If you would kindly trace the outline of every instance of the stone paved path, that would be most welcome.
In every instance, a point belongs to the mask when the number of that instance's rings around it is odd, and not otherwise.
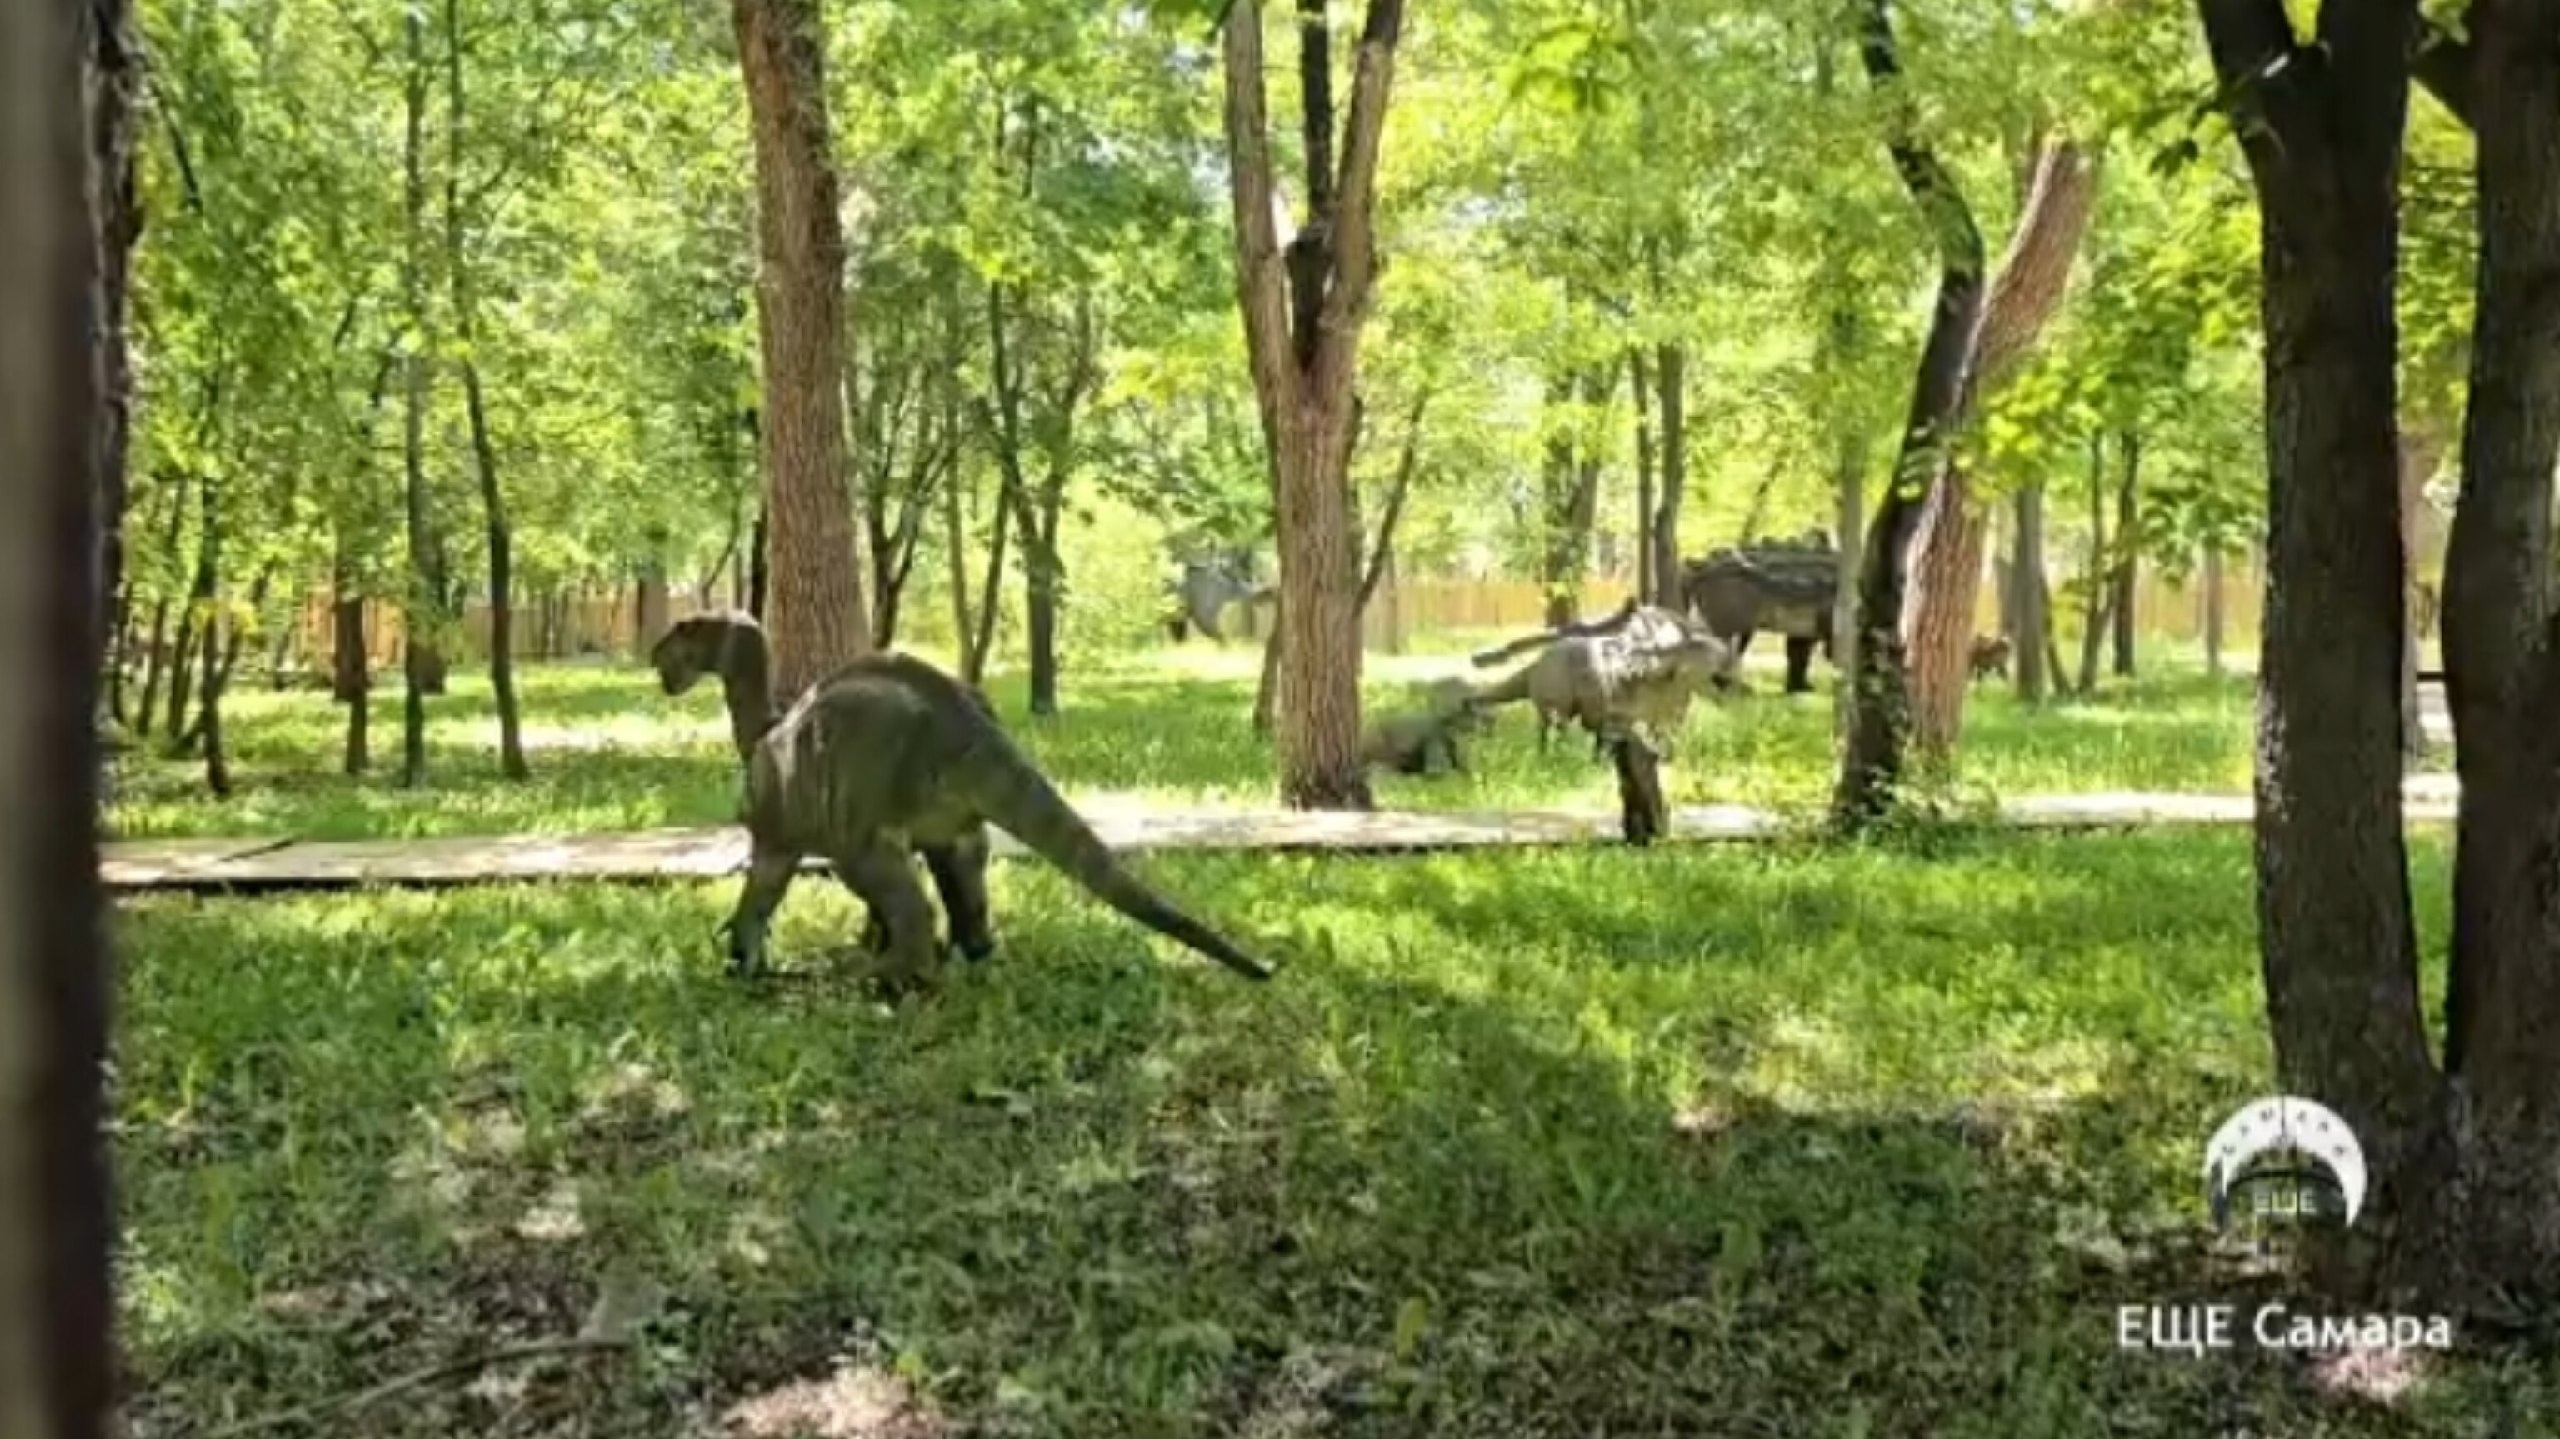
[[[337,888],[374,884],[443,886],[539,879],[636,880],[720,877],[740,868],[747,852],[743,830],[728,826],[598,834],[308,842],[286,838],[113,841],[104,846],[104,879],[113,891]],[[1269,809],[1163,809],[1129,799],[1080,805],[1100,836],[1115,848],[1133,851],[1193,849],[1363,853],[1618,842],[1615,810],[1311,813]],[[2096,829],[2158,824],[2245,825],[2253,809],[2247,796],[2103,793],[2018,798],[2002,805],[2004,820],[2022,828]],[[1734,805],[1675,808],[1672,841],[1765,841],[1787,832],[1789,819]],[[2413,776],[2404,792],[2404,814],[2414,822],[2450,820],[2455,787],[2449,774]],[[998,832],[996,853],[1019,856],[1022,846]]]

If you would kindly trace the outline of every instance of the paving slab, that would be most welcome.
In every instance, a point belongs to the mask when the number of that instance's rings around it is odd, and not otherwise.
[[[104,845],[103,876],[111,891],[348,888],[369,885],[443,886],[540,880],[635,881],[718,878],[741,870],[749,849],[743,829],[727,825],[617,833],[307,842],[273,838],[118,841]],[[1620,816],[1613,810],[1307,812],[1260,808],[1159,809],[1132,798],[1113,797],[1084,807],[1088,821],[1108,846],[1131,853],[1179,850],[1377,853],[1620,842]],[[2167,824],[2240,825],[2251,821],[2254,805],[2248,796],[2117,792],[2019,797],[2001,805],[2004,822],[2029,829],[2120,828]],[[1775,839],[1799,827],[1800,821],[1746,806],[1675,806],[1670,817],[1670,842],[1745,842]],[[2413,776],[2404,794],[2404,816],[2413,823],[2451,820],[2457,790],[2450,775]],[[991,837],[997,855],[1022,856],[1026,847],[1000,830]],[[803,870],[824,871],[827,863],[813,855]]]

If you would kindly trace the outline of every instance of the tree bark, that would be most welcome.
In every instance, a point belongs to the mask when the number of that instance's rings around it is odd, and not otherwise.
[[[2076,692],[2084,695],[2093,692],[2098,674],[2113,592],[2107,581],[2111,538],[2108,526],[2106,499],[2106,450],[2103,432],[2093,432],[2090,441],[2090,471],[2087,493],[2088,502],[2089,550],[2083,568],[2083,620]]]
[[[1370,555],[1362,575],[1358,597],[1359,611],[1364,614],[1383,579],[1392,574],[1395,532],[1403,512],[1418,463],[1421,428],[1431,394],[1425,389],[1417,391],[1409,417],[1394,477],[1372,537]]]
[[[1225,21],[1225,125],[1234,216],[1238,291],[1254,384],[1273,463],[1281,588],[1277,696],[1282,801],[1294,808],[1369,808],[1372,802],[1359,754],[1361,647],[1358,605],[1359,558],[1348,476],[1360,330],[1371,307],[1376,273],[1372,212],[1378,159],[1402,18],[1403,0],[1370,0],[1355,52],[1355,75],[1339,155],[1334,146],[1330,38],[1322,0],[1298,0],[1309,218],[1284,256],[1277,236],[1262,40],[1262,7],[1258,0],[1235,0]]]
[[[964,673],[974,646],[970,609],[964,527],[962,474],[954,472],[943,500],[948,581],[953,618],[953,641],[960,651]]]
[[[2122,435],[2123,462],[2117,495],[2114,531],[2116,542],[2110,571],[2112,638],[2112,671],[2118,677],[2131,678],[2136,672],[2136,604],[2139,570],[2139,476],[2143,447],[2141,434],[2129,431]]]
[[[19,838],[0,867],[0,1235],[0,1433],[32,1439],[92,1439],[114,1418],[111,1267],[114,1223],[104,1131],[103,1079],[114,984],[97,840],[101,513],[123,452],[109,301],[89,183],[99,115],[84,106],[82,66],[70,62],[101,35],[126,38],[122,3],[69,4],[0,6],[0,291],[0,475],[12,511],[0,564],[13,598],[0,606],[0,667],[18,679],[0,716],[0,799]]]
[[[489,426],[478,361],[476,299],[467,242],[468,221],[462,198],[466,104],[460,0],[446,0],[449,155],[446,197],[448,279],[457,333],[464,349],[460,364],[470,437],[483,511],[490,614],[490,671],[500,730],[501,772],[515,782],[529,778],[513,669],[512,535],[506,500]],[[641,643],[648,644],[655,632],[644,627]]]
[[[425,701],[440,667],[434,651],[442,576],[428,503],[424,457],[424,430],[429,393],[424,259],[426,188],[424,148],[428,74],[424,7],[412,6],[406,12],[405,138],[404,151],[404,248],[401,271],[403,314],[412,338],[404,356],[404,503],[410,571],[407,603],[403,616],[404,684],[402,784],[414,788],[426,782]]]
[[[2438,449],[2433,436],[2416,429],[2404,429],[2401,439],[2399,520],[2404,554],[2408,555],[2407,582],[2404,586],[2404,606],[2407,614],[2401,664],[2400,693],[2403,756],[2411,767],[2424,760],[2428,748],[2418,685],[2423,635],[2417,559],[2426,484],[2436,469]]]
[[[2360,1138],[2372,1178],[2368,1217],[2332,1260],[2380,1259],[2338,1279],[2436,1280],[2456,1233],[2446,1089],[2431,1065],[2422,1020],[2401,803],[2397,679],[2402,644],[2404,563],[2397,521],[2397,195],[2416,7],[2412,1],[2322,8],[2313,45],[2300,43],[2278,0],[2200,0],[2210,47],[2225,93],[2247,97],[2235,125],[2259,198],[2268,452],[2267,604],[2260,667],[2256,840],[2261,955],[2278,1071],[2286,1089],[2334,1108]],[[2473,361],[2549,366],[2553,352],[2500,353],[2494,337],[2503,311],[2483,302]],[[2493,1007],[2529,1027],[2552,1013],[2515,994]],[[2466,806],[2499,792],[2464,775]],[[2554,1193],[2545,1168],[2533,1204],[2548,1216]],[[2560,94],[2545,95],[2549,116],[2560,117]],[[2483,145],[2483,191],[2493,163]]]
[[[2224,655],[2226,618],[2224,589],[2225,577],[2223,553],[2217,544],[2208,543],[2204,548],[2201,567],[2204,596],[2203,639],[2208,675],[2217,679],[2223,676],[2226,666]]]
[[[220,595],[221,543],[224,521],[220,503],[221,481],[208,474],[200,488],[201,512],[200,573],[206,581],[207,597],[201,644],[201,683],[198,716],[191,734],[201,744],[208,790],[217,798],[229,798],[232,788],[225,751],[220,705],[226,670],[222,635],[230,627]]]
[[[1941,273],[1892,480],[1865,541],[1860,572],[1855,668],[1851,670],[1852,712],[1832,809],[1844,829],[1862,829],[1890,811],[1901,775],[1910,720],[1902,623],[1909,551],[1922,509],[1960,417],[1966,374],[1984,301],[1985,246],[1954,178],[1927,143],[1917,138],[1913,105],[1903,92],[1887,0],[1870,0],[1860,18],[1860,55],[1874,89],[1889,102],[1888,154],[1936,244]]]
[[[1914,591],[1904,637],[1910,648],[1914,744],[1931,761],[1942,765],[1954,759],[1970,677],[1970,656],[1990,512],[1974,501],[1966,468],[1950,453],[1939,462],[1912,565]],[[1963,427],[2024,359],[2061,305],[2096,195],[2096,164],[2074,141],[2056,138],[2042,144],[2020,221],[1983,308],[1951,426]]]
[[[1549,629],[1576,621],[1586,575],[1600,474],[1596,448],[1587,437],[1586,408],[1604,403],[1615,377],[1603,371],[1587,370],[1563,374],[1550,382],[1550,407],[1569,406],[1569,420],[1558,428],[1551,419],[1546,458],[1545,541],[1541,553],[1542,582],[1546,590],[1545,620]]]
[[[2450,88],[2421,51],[2421,76],[2476,128],[2480,246],[2461,486],[2445,563],[2442,648],[2460,786],[2444,1062],[2471,1119],[2462,1166],[2472,1212],[2453,1218],[2472,1280],[2496,1282],[2546,1304],[2560,1287],[2560,1144],[2560,1072],[2550,1060],[2560,1042],[2560,901],[2549,878],[2560,865],[2560,689],[2560,638],[2551,565],[2554,457],[2560,446],[2560,267],[2560,57],[2549,41],[2560,19],[2555,0],[2512,0],[2473,7],[2468,44],[2430,48],[2462,59]]]
[[[1655,491],[1655,459],[1648,375],[1641,347],[1631,347],[1626,357],[1633,408],[1637,476],[1637,494],[1635,518],[1635,545],[1637,564],[1635,592],[1650,599],[1660,591],[1655,579],[1655,560],[1651,523]]]
[[[85,0],[89,17],[85,71],[93,206],[91,216],[98,258],[100,393],[99,539],[97,557],[101,649],[119,622],[124,583],[123,527],[128,501],[128,465],[134,386],[128,330],[131,259],[144,222],[136,176],[136,133],[145,69],[139,31],[127,0]]]
[[[2015,496],[2016,530],[2010,589],[2015,623],[2011,632],[2015,688],[2021,701],[2040,704],[2048,697],[2049,679],[2045,665],[2052,621],[2045,603],[2045,576],[2043,483],[2039,481],[2023,485]]]
[[[870,625],[857,557],[841,387],[845,258],[839,190],[830,155],[822,33],[816,0],[732,0],[732,14],[754,136],[761,260],[757,307],[764,379],[760,433],[772,552],[765,624],[774,651],[776,700],[784,705],[829,672],[870,648]]]
[[[1653,603],[1676,611],[1684,607],[1680,594],[1679,521],[1687,484],[1685,392],[1685,346],[1673,340],[1657,346],[1654,369],[1661,437],[1659,488],[1651,522]]]

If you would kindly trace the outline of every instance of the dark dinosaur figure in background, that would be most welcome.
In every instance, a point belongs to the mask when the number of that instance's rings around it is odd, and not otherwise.
[[[1833,617],[1840,557],[1827,536],[1817,531],[1794,541],[1765,541],[1720,549],[1683,567],[1683,598],[1688,609],[1741,656],[1756,630],[1775,630],[1786,637],[1788,694],[1810,692],[1809,662],[1817,646],[1827,659],[1833,655]]]

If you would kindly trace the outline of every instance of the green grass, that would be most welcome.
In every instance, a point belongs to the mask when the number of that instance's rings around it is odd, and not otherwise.
[[[451,695],[430,702],[430,787],[414,791],[398,786],[399,694],[387,685],[373,709],[374,773],[359,780],[338,773],[345,713],[320,694],[237,691],[226,711],[238,791],[228,802],[207,796],[199,764],[165,759],[150,742],[124,760],[109,821],[117,836],[284,835],[323,839],[481,833],[556,833],[731,822],[737,785],[713,690],[668,701],[644,667],[530,666],[521,682],[535,779],[510,785],[496,772],[494,715],[483,676],[457,673]],[[1009,724],[1070,795],[1115,790],[1183,804],[1267,805],[1274,791],[1273,754],[1247,725],[1259,656],[1251,646],[1197,646],[1070,668],[1059,716],[1030,718],[1019,672],[998,674],[990,687]],[[2179,668],[2160,678],[2112,686],[2090,701],[2030,711],[1998,684],[1978,687],[1969,705],[1963,780],[1971,789],[2003,795],[2130,790],[2243,793],[2249,784],[2251,682]],[[1666,782],[1675,803],[1740,803],[1784,810],[1821,804],[1834,775],[1828,671],[1820,695],[1784,696],[1776,657],[1753,654],[1752,695],[1696,708]],[[1615,807],[1611,771],[1570,735],[1541,755],[1529,710],[1512,707],[1471,757],[1470,777],[1380,777],[1380,803],[1401,808]],[[1471,672],[1457,655],[1370,658],[1367,697],[1374,708],[1408,703],[1412,687],[1436,673]]]
[[[999,956],[895,1015],[863,1002],[810,958],[847,935],[854,911],[834,885],[806,880],[785,910],[779,945],[805,979],[744,988],[718,976],[710,937],[732,885],[520,888],[125,905],[115,1133],[127,1243],[123,1290],[136,1418],[210,1420],[280,1408],[508,1340],[570,1332],[606,1278],[643,1278],[670,1296],[639,1357],[517,1372],[484,1393],[440,1385],[316,1433],[709,1433],[733,1403],[838,1375],[837,1404],[909,1404],[909,1426],[809,1432],[1097,1436],[1608,1436],[2551,1435],[2560,1369],[2467,1354],[2387,1402],[2332,1390],[2286,1360],[2116,1353],[2113,1304],[2235,1294],[2206,1252],[2195,1155],[2216,1118],[2267,1084],[2244,833],[2183,831],[2101,838],[1945,837],[1918,851],[1725,846],[1346,860],[1194,855],[1153,864],[1160,881],[1287,962],[1277,982],[1255,987],[1133,932],[1035,867],[998,867]],[[2415,856],[2421,895],[2443,893],[2443,849],[2428,838]]]

